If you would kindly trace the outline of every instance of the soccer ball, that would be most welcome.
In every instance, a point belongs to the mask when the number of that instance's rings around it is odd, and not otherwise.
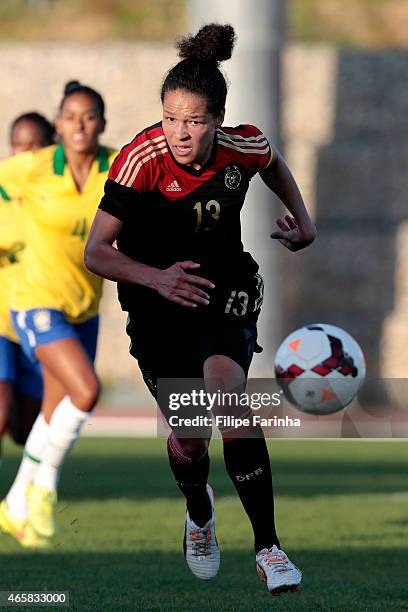
[[[365,363],[363,353],[357,342],[345,331],[332,325],[324,324],[314,324],[300,328],[289,335],[280,346],[275,357],[275,376],[285,396],[290,403],[304,412],[317,415],[327,415],[341,410],[353,400],[365,377]]]

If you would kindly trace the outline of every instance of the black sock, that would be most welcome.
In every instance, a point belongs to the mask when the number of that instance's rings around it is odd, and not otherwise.
[[[207,450],[203,455],[197,459],[189,457],[183,450],[175,437],[171,434],[168,439],[167,446],[170,466],[177,482],[178,486],[186,498],[187,508],[190,517],[196,525],[202,527],[209,521],[212,516],[212,511],[211,504],[206,487],[208,478],[210,461]]]
[[[274,503],[271,471],[267,447],[261,428],[259,428],[258,437],[247,438],[224,438],[224,458],[227,471],[232,480],[253,528],[255,540],[255,548],[256,552],[264,548],[270,548],[275,544],[280,547],[279,540],[276,533],[274,517]]]

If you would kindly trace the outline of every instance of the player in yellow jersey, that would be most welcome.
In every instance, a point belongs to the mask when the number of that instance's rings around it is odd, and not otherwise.
[[[44,390],[42,409],[27,440],[24,457],[13,485],[0,508],[0,525],[23,544],[25,528],[30,527],[44,540],[54,534],[54,511],[59,473],[64,458],[79,436],[81,428],[98,399],[99,383],[93,367],[98,329],[98,309],[102,288],[101,280],[86,269],[83,262],[84,245],[104,187],[109,166],[115,155],[112,151],[98,144],[105,125],[103,98],[93,89],[74,81],[67,84],[56,122],[56,128],[62,144],[31,153],[23,153],[0,163],[0,182],[7,182],[24,197],[27,245],[11,302],[12,318],[22,346],[28,358],[42,363]]]
[[[18,116],[12,123],[10,127],[10,136],[11,154],[15,155],[22,152],[29,151],[34,151],[44,147],[49,146],[55,143],[55,127],[42,115],[36,112],[29,112]]]
[[[18,272],[17,264],[21,258],[25,241],[23,208],[22,203],[18,198],[14,198],[7,184],[0,184],[0,191],[0,436],[7,430],[16,443],[24,444],[40,409],[42,393],[42,378],[39,363],[32,364],[24,354],[20,346],[10,318],[9,306],[12,282]],[[12,155],[29,150],[33,151],[55,143],[55,127],[43,116],[35,112],[30,112],[19,116],[12,122],[10,130],[10,146]]]
[[[22,201],[18,198],[14,198],[9,186],[2,184],[0,188],[0,437],[7,431],[16,443],[24,445],[31,429],[40,411],[42,394],[42,376],[39,362],[33,363],[26,356],[18,343],[18,338],[12,324],[9,309],[10,298],[13,280],[18,272],[18,263],[21,258],[25,243],[24,219]],[[10,129],[10,146],[12,155],[25,151],[33,151],[55,143],[55,130],[53,125],[43,116],[35,112],[31,112],[18,116],[12,123]],[[32,529],[28,528],[24,530],[24,544],[41,546],[41,541]]]

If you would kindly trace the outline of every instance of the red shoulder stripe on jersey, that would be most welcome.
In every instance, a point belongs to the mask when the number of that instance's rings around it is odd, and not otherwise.
[[[137,176],[142,165],[153,159],[159,155],[163,155],[168,152],[167,143],[162,143],[154,147],[151,147],[144,152],[151,152],[151,154],[146,155],[137,162],[139,163],[134,162],[132,167],[133,171],[131,175],[126,182],[124,186],[130,187],[132,186]]]
[[[237,151],[243,153],[262,155],[266,154],[270,152],[270,147],[268,142],[266,141],[259,146],[254,147],[247,144],[243,144],[238,147],[238,143],[234,143],[230,141],[219,138],[218,137],[218,141],[220,145]]]
[[[243,141],[234,141],[221,135],[218,137],[218,141],[231,144],[235,146],[242,147],[250,149],[261,149],[269,145],[268,141],[265,139],[259,142],[254,143]]]
[[[222,130],[217,130],[218,137],[223,137],[230,140],[234,141],[252,143],[256,144],[263,141],[267,141],[266,137],[262,134],[255,136],[245,137],[241,135],[227,133]]]
[[[134,168],[142,158],[153,151],[158,150],[164,147],[167,147],[166,141],[164,136],[159,136],[153,139],[149,139],[142,143],[131,149],[119,173],[115,180],[122,185],[126,185],[128,181],[129,176],[132,172]]]
[[[257,154],[263,155],[270,151],[270,146],[267,140],[263,134],[246,138],[240,135],[231,135],[221,130],[217,130],[217,138],[220,145],[230,148],[239,152]]]

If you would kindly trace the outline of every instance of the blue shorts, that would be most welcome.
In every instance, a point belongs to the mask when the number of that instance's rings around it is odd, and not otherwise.
[[[37,347],[60,340],[71,338],[77,339],[81,344],[92,363],[94,362],[96,354],[98,330],[99,326],[99,316],[96,316],[89,320],[83,323],[75,324],[68,322],[63,312],[53,309],[40,308],[23,311],[11,311],[12,321],[20,340],[21,346],[26,356],[33,362],[37,361],[35,352]]]
[[[0,336],[0,382],[9,382],[13,384],[17,394],[26,396],[41,400],[43,391],[41,368],[39,363],[30,361],[24,353],[20,345],[4,337]]]

